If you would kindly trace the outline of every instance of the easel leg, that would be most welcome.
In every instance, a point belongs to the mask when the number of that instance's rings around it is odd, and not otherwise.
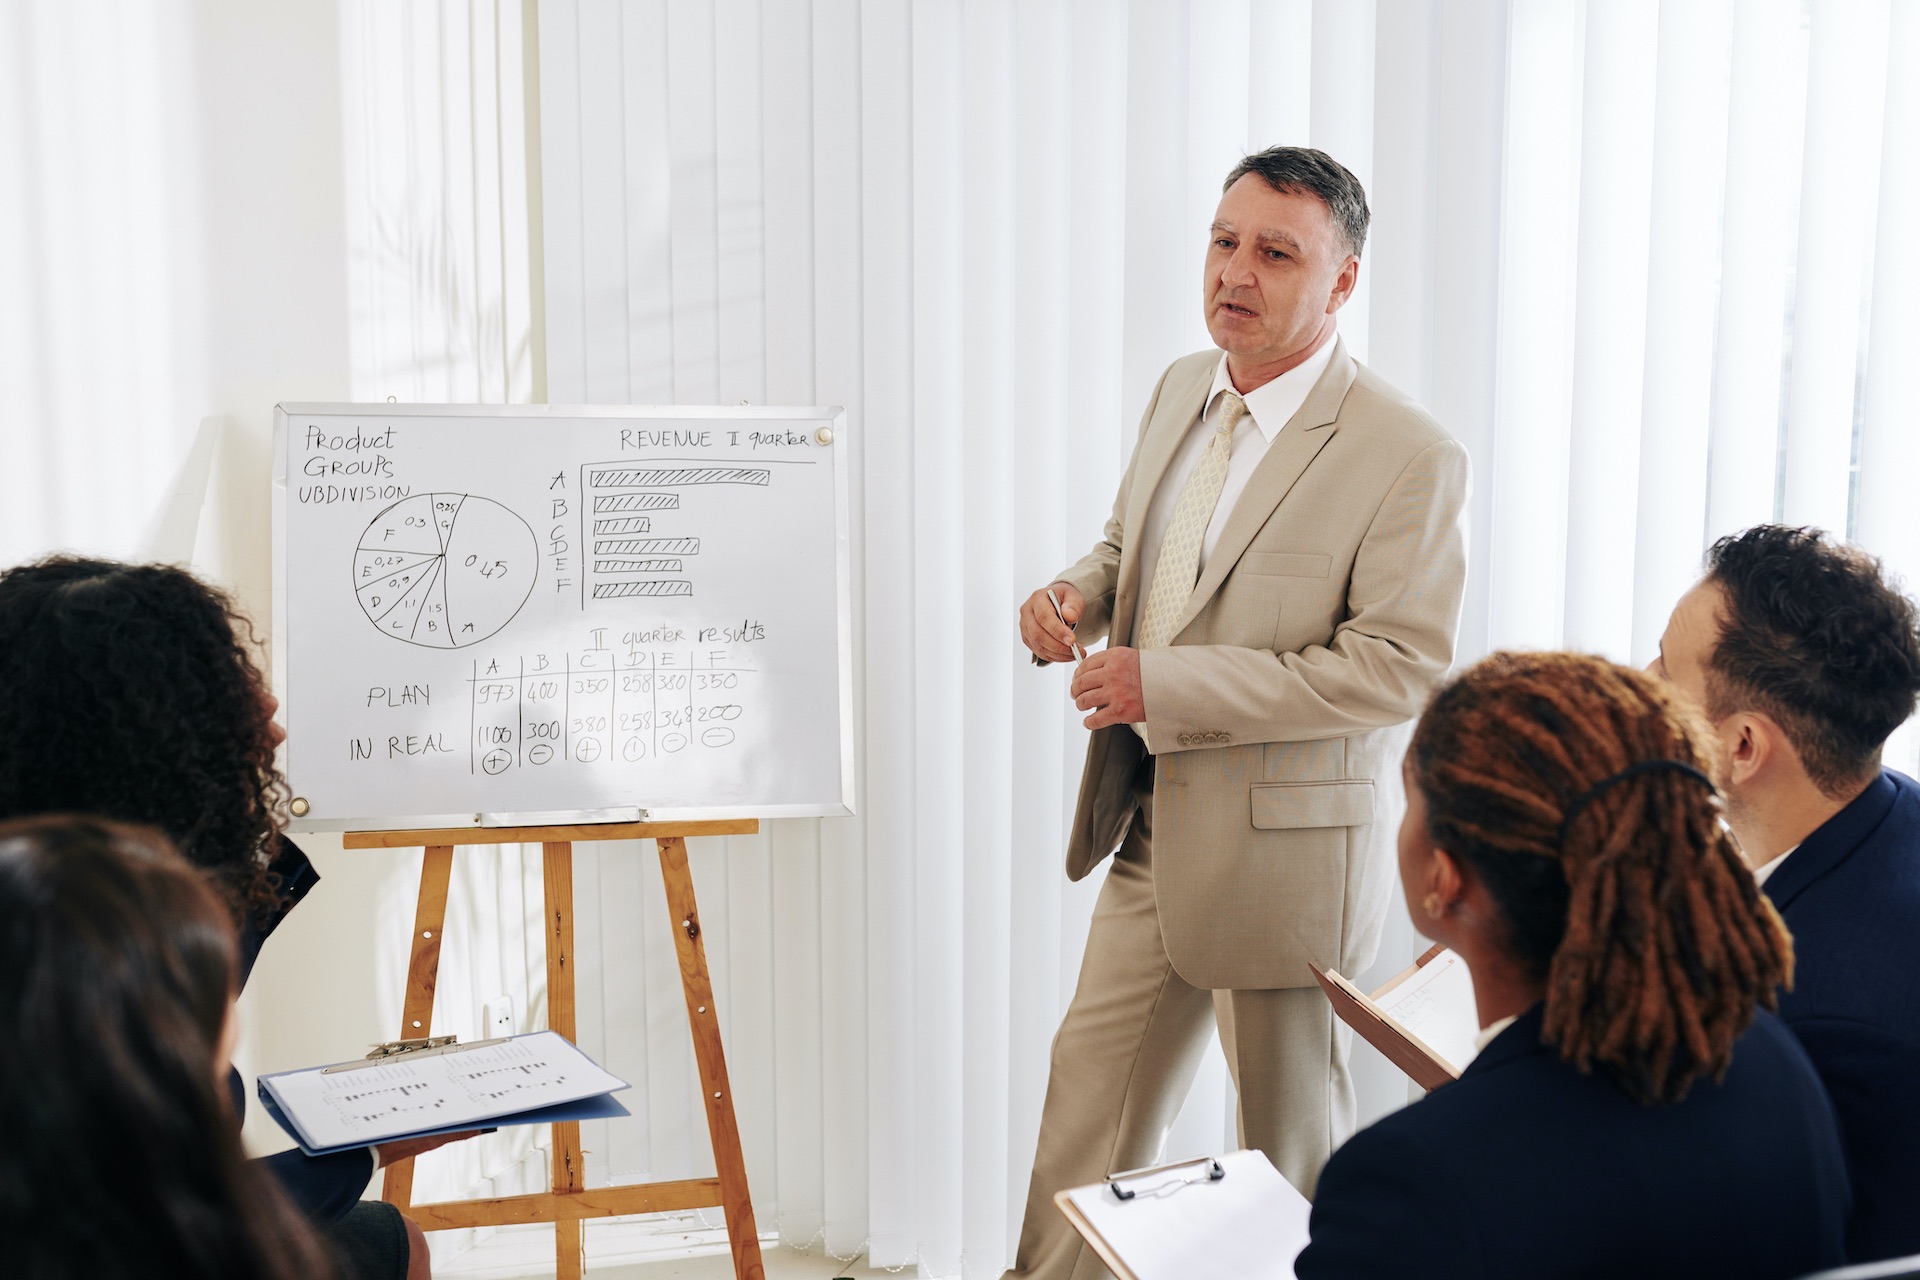
[[[577,1041],[572,919],[573,893],[572,868],[573,845],[569,842],[543,843],[543,873],[546,932],[548,1027],[571,1041]],[[578,1122],[565,1122],[552,1125],[552,1190],[556,1195],[577,1194],[586,1189]],[[561,1218],[556,1220],[556,1280],[581,1280],[584,1266],[583,1245],[584,1221]]]
[[[407,988],[403,1006],[402,1039],[431,1035],[431,1022],[452,860],[452,846],[438,845],[425,847],[412,943]],[[411,1207],[414,1161],[407,1158],[386,1168],[382,1198],[404,1213]]]
[[[697,1061],[737,1280],[763,1280],[765,1275],[718,1024],[714,1008],[695,896],[683,837],[663,837],[657,843]]]

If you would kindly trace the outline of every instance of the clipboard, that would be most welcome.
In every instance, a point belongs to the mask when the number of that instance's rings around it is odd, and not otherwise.
[[[1473,1008],[1470,979],[1459,955],[1436,943],[1409,966],[1369,995],[1341,975],[1310,962],[1310,968],[1337,1016],[1428,1092],[1456,1079],[1474,1054],[1473,1035],[1479,1024]],[[1440,1040],[1449,1047],[1445,1053],[1429,1040]],[[1406,1014],[1412,1026],[1395,1013]]]
[[[1237,1280],[1294,1280],[1294,1261],[1308,1241],[1309,1202],[1278,1173],[1262,1151],[1251,1150],[1113,1174],[1101,1183],[1057,1192],[1055,1205],[1119,1280],[1190,1280],[1194,1276],[1233,1277]]]
[[[265,1113],[289,1135],[304,1154],[316,1157],[398,1141],[459,1133],[492,1133],[503,1125],[550,1123],[572,1121],[577,1122],[624,1117],[632,1113],[610,1094],[603,1094],[574,1103],[564,1103],[498,1118],[477,1130],[470,1124],[457,1124],[443,1127],[409,1131],[389,1138],[326,1148],[310,1148],[269,1092],[261,1090],[258,1095]]]
[[[505,1125],[575,1121],[629,1114],[611,1094],[630,1086],[601,1068],[565,1038],[550,1030],[459,1045],[450,1037],[380,1045],[365,1059],[260,1076],[256,1087],[265,1111],[310,1155],[317,1156],[412,1138]]]

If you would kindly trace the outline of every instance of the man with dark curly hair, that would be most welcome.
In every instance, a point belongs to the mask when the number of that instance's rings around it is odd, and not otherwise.
[[[1729,820],[1746,858],[1795,937],[1796,973],[1779,1013],[1800,1038],[1832,1097],[1845,1140],[1856,1200],[1848,1238],[1849,1256],[1861,1262],[1920,1252],[1920,966],[1920,784],[1880,763],[1886,738],[1913,715],[1920,696],[1920,627],[1914,603],[1886,581],[1876,560],[1815,530],[1763,525],[1717,541],[1708,553],[1707,574],[1675,607],[1651,670],[1675,683],[1705,710],[1722,744]]]

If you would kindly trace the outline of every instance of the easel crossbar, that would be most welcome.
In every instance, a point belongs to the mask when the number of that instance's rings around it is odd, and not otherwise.
[[[759,827],[758,819],[717,819],[681,822],[644,822],[562,826],[481,827],[423,830],[379,830],[342,833],[343,849],[384,849],[486,844],[568,842],[757,834]]]
[[[721,1206],[723,1201],[718,1177],[602,1188],[561,1195],[551,1193],[410,1205],[408,1212],[425,1231],[482,1226],[584,1220],[607,1216],[642,1214]]]

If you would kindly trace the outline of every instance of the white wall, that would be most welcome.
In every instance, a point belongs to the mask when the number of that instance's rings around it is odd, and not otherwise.
[[[194,566],[233,591],[265,636],[271,621],[269,490],[272,405],[282,400],[348,399],[347,241],[340,82],[340,15],[331,0],[267,6],[243,0],[201,0],[187,9],[181,32],[181,64],[167,70],[192,88],[191,113],[167,143],[181,174],[191,175],[198,226],[198,293],[200,386],[197,409],[219,432],[208,503],[194,551]],[[410,917],[397,909],[411,897],[417,853],[341,853],[336,842],[305,842],[323,881],[266,947],[241,1004],[239,1064],[249,1074],[349,1056],[364,1043],[393,1036]],[[250,1106],[248,1138],[263,1150],[285,1147],[285,1137]]]

